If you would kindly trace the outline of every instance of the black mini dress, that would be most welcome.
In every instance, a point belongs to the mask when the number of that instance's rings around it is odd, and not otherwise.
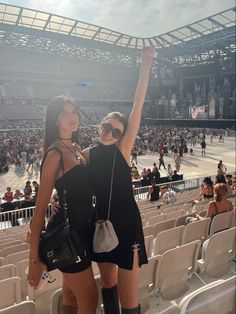
[[[148,262],[145,248],[141,217],[138,207],[134,198],[131,178],[130,167],[117,147],[115,162],[110,215],[110,220],[112,223],[120,243],[113,251],[106,253],[93,253],[92,259],[97,262],[108,262],[116,264],[120,267],[126,269],[131,270],[133,266],[133,250],[137,244],[139,259],[139,266]],[[99,143],[98,145],[90,149],[90,167],[92,183],[96,198],[96,205],[92,215],[92,231],[94,233],[96,217],[96,210],[99,219],[107,219],[108,208],[110,191],[113,160],[116,148],[116,144],[112,145],[103,145]]]

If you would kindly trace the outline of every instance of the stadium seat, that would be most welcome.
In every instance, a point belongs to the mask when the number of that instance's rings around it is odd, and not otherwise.
[[[6,240],[5,242],[0,244],[0,250],[3,250],[4,248],[20,244],[23,243],[19,240],[9,240],[11,241]]]
[[[0,314],[36,314],[36,310],[34,302],[30,301],[24,301],[22,302],[0,310]]]
[[[229,271],[229,261],[233,258],[233,254],[235,237],[235,232],[236,228],[235,227],[217,233],[213,235],[207,240],[204,243],[202,247],[202,259],[198,260],[198,265],[200,268],[200,272],[206,272],[207,276],[214,278],[218,278],[223,275]]]
[[[146,236],[148,236],[152,234],[153,226],[147,226],[143,227],[144,238]]]
[[[147,226],[148,225],[150,225],[151,226],[155,224],[166,220],[166,214],[162,214],[160,215],[152,216],[148,218]]]
[[[10,277],[12,278],[5,279],[0,281],[0,292],[1,290],[0,297],[0,309],[10,306],[16,303],[20,303],[22,301],[21,296],[21,279],[18,277]]]
[[[153,236],[151,235],[149,236],[147,236],[144,238],[146,251],[147,253],[147,257],[151,257],[152,256],[153,244]]]
[[[182,239],[182,235],[184,230],[184,226],[180,226],[171,229],[165,230],[159,233],[158,234],[156,238],[154,239],[153,250],[153,255],[163,254],[164,253],[168,250],[176,247],[181,245]]]
[[[153,235],[155,239],[157,235],[158,234],[162,231],[169,229],[174,228],[176,219],[171,219],[173,220],[168,220],[158,223],[154,225],[152,231],[152,235]]]
[[[2,280],[12,277],[16,276],[16,269],[15,265],[11,264],[6,265],[2,266],[0,268],[0,280]]]
[[[210,228],[210,236],[219,231],[226,229],[231,228],[232,224],[233,216],[234,212],[232,211],[228,211],[230,212],[225,212],[217,215],[214,217],[213,217]]]
[[[189,288],[188,284],[188,280],[191,275],[195,271],[197,258],[201,242],[202,241],[198,240],[170,250],[169,250],[163,254],[160,263],[160,265],[157,276],[157,282],[159,289],[160,294],[163,300],[173,300],[182,296],[186,293]]]
[[[141,305],[142,311],[144,314],[148,309],[149,307],[149,303],[150,291],[154,291],[156,285],[156,281],[158,269],[159,264],[161,259],[161,255],[157,255],[152,257],[148,258],[148,264],[144,264],[141,268],[140,272],[140,276],[138,290],[139,301]]]
[[[186,218],[188,217],[192,217],[192,215],[190,214],[185,214],[187,215],[180,216],[176,218],[175,228],[176,227],[181,226],[185,226],[186,224]]]
[[[196,290],[183,298],[179,304],[179,314],[197,314],[204,313],[211,314],[218,313],[222,314],[235,313],[235,293],[236,295],[235,283],[236,277],[234,276],[226,280],[220,280],[216,281]]]
[[[5,265],[8,264],[15,264],[20,261],[23,260],[27,259],[29,256],[29,250],[24,250],[26,251],[19,252],[12,254],[9,255],[5,257],[4,263]]]
[[[29,247],[29,245],[25,243],[21,243],[21,244],[14,245],[12,246],[6,247],[0,251],[2,252],[0,253],[2,257],[5,257],[11,254],[12,254],[23,251],[27,250]]]
[[[202,244],[208,237],[209,227],[211,220],[211,218],[207,218],[205,219],[196,221],[187,225],[186,226],[183,235],[183,239],[182,244],[184,244],[197,240],[201,240]]]
[[[158,313],[161,314],[179,314],[179,310],[178,312],[179,307],[177,306],[171,306],[166,309]]]
[[[16,266],[16,276],[20,277],[21,279],[21,291],[22,299],[26,299],[26,298],[28,295],[28,283],[26,273],[26,269],[28,266],[29,260],[27,259],[20,261],[16,263],[15,268]]]
[[[181,209],[182,210],[178,210],[168,213],[167,212],[166,219],[167,220],[176,219],[181,216],[185,214],[185,210]]]

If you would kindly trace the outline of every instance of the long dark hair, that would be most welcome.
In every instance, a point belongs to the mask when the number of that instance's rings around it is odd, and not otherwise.
[[[59,115],[63,110],[66,104],[70,104],[74,106],[78,113],[79,117],[80,117],[77,107],[74,101],[70,98],[66,96],[62,95],[61,96],[57,96],[52,99],[49,103],[47,107],[46,117],[45,124],[44,146],[44,154],[48,148],[59,136],[59,134],[57,124],[57,119]],[[76,130],[76,131],[72,133],[72,142],[79,144],[79,130]]]

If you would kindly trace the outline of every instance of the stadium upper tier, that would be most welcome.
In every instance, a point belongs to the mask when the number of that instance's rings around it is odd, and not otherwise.
[[[6,47],[10,46],[20,48],[27,46],[36,47],[40,43],[40,38],[46,37],[48,40],[43,49],[53,52],[50,40],[55,39],[61,41],[64,35],[64,47],[62,43],[60,49],[66,52],[68,42],[80,45],[84,45],[89,48],[102,47],[111,51],[126,51],[126,54],[137,54],[138,50],[146,46],[153,46],[160,52],[169,52],[170,48],[186,49],[196,48],[201,49],[202,46],[208,44],[208,46],[220,41],[223,45],[219,46],[219,51],[223,54],[235,51],[235,28],[235,7],[218,13],[185,26],[163,34],[147,38],[140,38],[120,33],[116,31],[90,24],[77,20],[26,8],[0,3],[0,45]]]

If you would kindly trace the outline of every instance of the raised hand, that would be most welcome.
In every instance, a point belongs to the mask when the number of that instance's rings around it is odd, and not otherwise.
[[[146,71],[150,70],[151,67],[156,53],[154,48],[152,47],[144,47],[142,52],[141,63],[141,69],[142,71]]]

